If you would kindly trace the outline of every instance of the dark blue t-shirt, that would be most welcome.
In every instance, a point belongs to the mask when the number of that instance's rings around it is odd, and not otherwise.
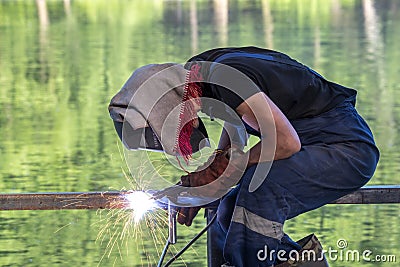
[[[206,51],[189,59],[185,67],[189,70],[193,64],[199,64],[205,82],[201,83],[203,91],[203,96],[221,101],[234,109],[247,98],[256,93],[262,91],[276,104],[289,120],[313,117],[331,109],[345,100],[356,95],[356,90],[328,81],[310,68],[279,52],[255,47],[240,47],[238,48],[219,48]],[[240,77],[234,72],[227,71],[214,62],[226,65],[240,72],[252,81],[253,86]],[[216,115],[224,113],[215,106],[211,107],[206,104],[202,110],[208,114],[214,109]],[[223,81],[226,80],[228,85],[224,86],[212,84],[216,80],[220,80],[221,76]],[[232,90],[227,88],[231,85],[239,89]],[[203,63],[198,61],[206,61],[211,63]],[[227,118],[221,115],[221,119]]]

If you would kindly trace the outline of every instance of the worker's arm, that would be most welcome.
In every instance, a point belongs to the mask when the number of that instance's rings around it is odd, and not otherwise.
[[[244,166],[240,163],[246,162],[248,156],[247,166],[243,167],[249,167],[260,162],[283,159],[289,157],[300,150],[301,146],[299,138],[295,130],[286,117],[274,103],[263,93],[257,93],[247,99],[237,107],[236,111],[248,125],[261,133],[261,140],[245,154],[239,153],[231,154],[229,162],[232,162],[232,166],[225,169],[222,176],[231,178],[239,175],[244,171],[241,167],[238,170],[237,166]],[[190,226],[199,209],[198,207],[192,207],[190,208],[181,208],[178,217],[178,222]],[[198,186],[210,183],[219,177],[203,175],[190,175],[184,177],[189,186]],[[220,142],[220,149],[230,143],[227,134],[223,131],[222,135],[223,139]],[[201,185],[195,177],[201,177]],[[273,145],[276,140],[276,149]],[[268,111],[268,106],[271,111]]]
[[[298,136],[295,130],[281,110],[275,105],[265,93],[261,92],[251,96],[239,105],[236,110],[237,112],[247,124],[261,133],[261,140],[247,152],[249,158],[247,167],[249,167],[260,162],[283,159],[289,157],[300,150],[301,144]],[[276,141],[276,146],[275,150],[270,147]],[[268,105],[271,111],[272,112],[268,112]]]

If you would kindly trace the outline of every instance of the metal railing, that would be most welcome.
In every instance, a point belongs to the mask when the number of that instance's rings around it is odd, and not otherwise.
[[[124,196],[128,191],[109,191],[107,192],[58,192],[36,193],[20,193],[0,194],[0,210],[52,210],[75,209],[104,209],[123,208],[126,202]],[[377,204],[400,203],[400,185],[385,185],[377,186],[366,186],[331,203],[332,204]]]

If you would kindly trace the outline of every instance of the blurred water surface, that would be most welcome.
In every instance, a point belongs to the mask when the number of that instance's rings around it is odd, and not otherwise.
[[[381,152],[381,160],[371,184],[399,184],[400,156],[399,142],[400,98],[400,29],[400,2],[396,0],[336,0],[184,1],[51,1],[37,0],[33,1],[0,1],[0,192],[92,191],[131,188],[123,172],[129,174],[107,110],[108,101],[122,85],[134,69],[142,65],[157,62],[183,62],[194,54],[213,47],[254,45],[282,51],[315,69],[329,79],[358,89],[358,110],[370,124]],[[104,220],[107,212],[85,211],[12,211],[0,213],[0,266],[142,266],[155,265],[163,242],[162,231],[158,231],[159,242],[154,242],[148,229],[142,224],[143,238],[129,238],[128,243],[118,240],[111,250],[107,245],[111,235],[103,235],[103,239],[96,241],[99,230],[107,226]],[[398,205],[365,205],[341,206],[329,205],[286,222],[286,231],[295,239],[315,231],[327,248],[338,249],[336,242],[344,238],[348,243],[348,249],[371,250],[374,254],[395,255],[400,262],[400,214]],[[175,266],[206,266],[205,238],[202,238]],[[178,248],[187,241],[205,224],[201,215],[191,228],[178,227]],[[332,266],[397,266],[398,263],[343,261],[331,261]],[[164,172],[174,182],[181,174],[176,169],[166,168]],[[219,132],[211,126],[211,134],[217,136]],[[111,232],[122,230],[118,225],[114,227]]]

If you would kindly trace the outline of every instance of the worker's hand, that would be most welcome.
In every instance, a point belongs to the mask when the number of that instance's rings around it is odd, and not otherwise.
[[[208,184],[220,178],[221,179],[221,183],[207,191],[212,195],[221,190],[221,186],[227,188],[222,188],[223,191],[233,185],[225,185],[228,184],[224,180],[235,175],[240,175],[241,171],[238,169],[233,161],[240,160],[237,156],[233,157],[233,154],[238,155],[243,155],[243,152],[231,149],[225,150],[217,150],[204,165],[200,167],[194,172],[188,174],[181,177],[181,181],[180,185],[186,187],[196,187]],[[178,209],[178,222],[183,225],[190,226],[194,218],[200,209],[200,207],[183,207]],[[229,163],[231,159],[231,165]]]
[[[177,221],[182,225],[191,226],[193,220],[198,213],[201,208],[202,207],[180,207],[182,208],[178,208],[177,212],[178,210]]]

